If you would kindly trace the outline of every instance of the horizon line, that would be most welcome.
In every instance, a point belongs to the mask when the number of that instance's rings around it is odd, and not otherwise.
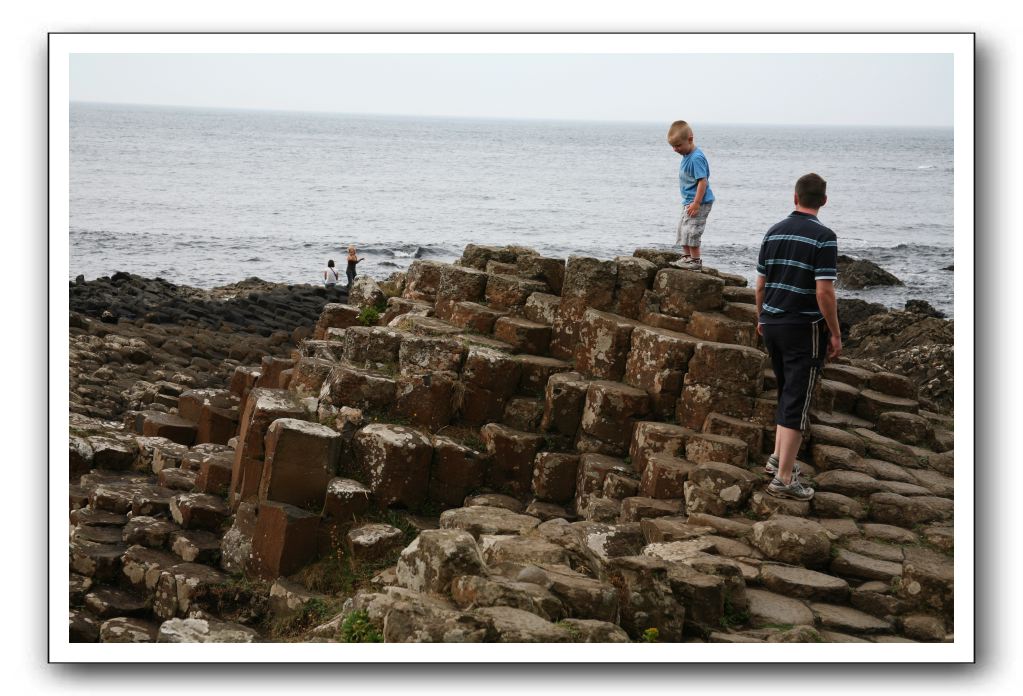
[[[352,112],[312,109],[289,109],[233,106],[221,106],[82,100],[69,99],[69,105],[85,105],[114,106],[223,111],[295,114],[310,114],[330,116],[350,116],[400,118],[456,119],[467,120],[562,122],[569,123],[663,125],[664,121],[625,119],[594,119],[542,116],[498,116],[442,114],[414,114],[375,112]],[[865,123],[861,124],[845,123],[780,123],[721,121],[705,121],[702,125],[715,126],[805,127],[826,128],[830,127],[849,128],[881,128],[935,130],[954,130],[954,125],[920,125]]]

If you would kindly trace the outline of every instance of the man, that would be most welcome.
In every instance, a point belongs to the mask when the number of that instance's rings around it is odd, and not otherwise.
[[[842,349],[834,285],[837,275],[837,239],[835,233],[818,221],[818,211],[827,201],[825,180],[813,172],[800,177],[796,183],[794,196],[795,210],[786,218],[769,229],[762,243],[757,268],[756,301],[759,333],[763,338],[778,384],[775,449],[765,468],[774,477],[766,491],[776,497],[810,500],[814,490],[800,482],[795,459],[802,441],[802,431],[807,428],[811,393],[825,361],[838,357]]]

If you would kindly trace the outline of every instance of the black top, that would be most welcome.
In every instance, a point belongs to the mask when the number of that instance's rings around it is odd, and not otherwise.
[[[350,258],[347,262],[347,266],[346,273],[354,274],[356,271],[356,265],[360,260],[350,260]]]
[[[819,222],[815,215],[794,211],[786,218],[769,229],[763,240],[758,260],[757,273],[766,278],[765,293],[760,320],[763,324],[797,324],[814,322],[822,318],[816,299],[816,280],[835,280],[837,276],[837,237],[833,231]]]

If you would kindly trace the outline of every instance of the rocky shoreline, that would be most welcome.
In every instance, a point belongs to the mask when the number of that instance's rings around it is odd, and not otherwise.
[[[952,637],[953,479],[952,324],[919,305],[891,312],[845,303],[848,357],[828,367],[816,397],[811,436],[799,459],[817,494],[809,504],[764,495],[763,463],[772,448],[773,380],[753,329],[752,292],[738,276],[671,269],[673,254],[645,249],[615,260],[543,258],[528,248],[469,246],[456,265],[421,260],[382,283],[360,277],[347,304],[329,302],[323,288],[248,281],[207,291],[124,274],[70,285],[70,639],[89,642],[416,641],[577,642],[670,641],[752,642],[945,641]]]

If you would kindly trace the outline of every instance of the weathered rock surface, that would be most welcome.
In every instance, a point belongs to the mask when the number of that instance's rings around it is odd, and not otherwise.
[[[817,493],[809,503],[768,496],[762,464],[772,445],[776,381],[753,334],[754,298],[741,279],[706,268],[702,274],[667,268],[674,255],[649,250],[612,261],[575,257],[566,264],[524,248],[478,247],[461,267],[418,260],[408,273],[365,285],[360,302],[387,307],[378,325],[364,325],[351,306],[323,303],[289,332],[192,315],[181,322],[71,315],[72,395],[69,498],[69,637],[87,641],[238,640],[282,639],[336,641],[352,611],[363,611],[384,641],[641,641],[655,628],[661,641],[943,641],[953,636],[954,420],[943,411],[945,368],[924,363],[951,346],[951,325],[917,304],[902,312],[864,312],[846,345],[864,355],[828,364],[812,414],[812,437],[800,466]],[[311,630],[310,617],[345,598],[316,591],[330,584],[332,558],[355,572],[357,585],[343,611]],[[251,286],[249,301],[287,317],[287,309],[266,299],[267,288]],[[121,274],[109,282],[137,294],[138,284]]]

